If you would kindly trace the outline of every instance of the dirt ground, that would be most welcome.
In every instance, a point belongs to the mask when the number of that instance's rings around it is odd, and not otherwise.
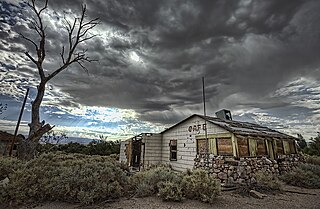
[[[262,199],[257,199],[252,197],[242,196],[232,191],[224,191],[221,196],[219,196],[214,204],[208,204],[197,201],[190,200],[186,200],[181,203],[171,202],[164,202],[160,199],[156,197],[141,198],[121,199],[111,203],[101,203],[97,205],[89,206],[82,206],[68,203],[58,202],[52,202],[44,203],[33,206],[27,206],[13,207],[0,205],[0,209],[10,209],[14,208],[27,209],[31,208],[38,209],[112,209],[160,209],[158,208],[171,209],[213,209],[217,208],[226,209],[237,209],[244,208],[248,209],[252,208],[267,209],[273,208],[292,209],[320,209],[320,189],[304,189],[290,186],[286,186],[285,190],[288,190],[301,193],[309,193],[307,194],[300,194],[289,192],[283,192],[282,194],[272,195],[268,195]]]

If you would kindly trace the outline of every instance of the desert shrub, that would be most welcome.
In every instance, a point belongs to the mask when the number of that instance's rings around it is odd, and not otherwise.
[[[306,155],[305,158],[306,163],[310,164],[319,165],[320,167],[320,156],[312,156]]]
[[[197,199],[206,202],[213,203],[217,195],[219,195],[221,190],[220,183],[218,180],[211,176],[209,176],[207,172],[203,170],[195,170],[189,175],[185,175],[181,183],[182,189],[185,196],[189,199]]]
[[[78,154],[66,154],[60,153],[58,154],[51,153],[42,155],[38,158],[24,163],[19,169],[14,172],[9,173],[10,184],[5,188],[6,192],[5,201],[12,200],[19,202],[56,200],[72,202],[79,202],[83,204],[90,204],[96,201],[100,201],[117,198],[121,196],[125,193],[128,182],[128,178],[125,173],[121,168],[120,164],[112,158],[103,156],[90,156]]]
[[[120,152],[120,142],[118,141],[107,141],[95,140],[86,145],[75,142],[71,142],[67,144],[49,144],[51,143],[39,144],[37,146],[37,150],[40,154],[45,153],[61,151],[67,153],[77,153],[89,155],[100,155],[105,156],[115,154],[119,154]]]
[[[301,187],[310,188],[320,188],[320,167],[319,165],[307,164],[301,164],[295,169],[281,176],[281,180],[282,180],[288,184]]]
[[[162,200],[169,201],[182,201],[183,195],[182,189],[180,184],[178,183],[167,181],[165,182],[159,182],[158,185],[159,192],[158,195]]]
[[[165,166],[158,166],[160,167],[152,168],[152,169],[137,173],[131,179],[131,184],[132,188],[135,192],[137,197],[144,197],[153,195],[158,193],[158,183],[163,182],[175,182],[179,183],[180,182],[182,178],[180,174],[174,173],[169,167]]]
[[[19,168],[22,164],[23,163],[15,158],[7,157],[0,156],[0,180],[1,180],[7,177],[11,174],[15,172],[15,170],[19,169]]]
[[[257,172],[256,175],[257,184],[256,186],[260,188],[256,190],[261,190],[265,192],[266,191],[272,192],[276,191],[280,191],[282,190],[282,186],[280,181],[279,180],[275,175],[263,173],[264,172]]]

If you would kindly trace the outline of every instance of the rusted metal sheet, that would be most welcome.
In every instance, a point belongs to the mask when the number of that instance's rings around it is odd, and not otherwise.
[[[233,150],[231,138],[217,138],[217,143],[218,155],[233,155]]]

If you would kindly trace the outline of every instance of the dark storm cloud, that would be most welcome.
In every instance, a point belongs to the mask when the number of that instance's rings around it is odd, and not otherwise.
[[[100,35],[85,45],[91,57],[99,59],[99,62],[88,64],[89,76],[77,66],[73,66],[53,80],[52,84],[71,97],[73,106],[77,103],[84,105],[116,107],[136,110],[142,120],[160,123],[173,123],[193,113],[202,113],[201,77],[205,75],[208,110],[211,114],[220,108],[228,108],[236,110],[255,108],[266,111],[289,106],[293,103],[290,99],[273,96],[274,92],[293,80],[303,77],[318,80],[320,76],[319,67],[320,30],[318,25],[320,20],[320,5],[319,1],[289,0],[252,1],[248,0],[236,1],[213,0],[201,1],[164,1],[154,0],[110,1],[86,0],[89,18],[100,17],[101,23],[95,32]],[[63,10],[78,15],[83,1],[77,0],[64,1],[60,0],[51,0],[48,7],[57,13],[50,13],[47,32],[48,36],[48,53],[51,57],[46,64],[49,70],[60,64],[58,60],[62,44],[66,41],[64,31],[54,25],[63,15]],[[30,31],[26,30],[27,24],[12,26],[12,30],[27,32],[28,36],[35,37]],[[7,41],[22,43],[12,36]],[[9,50],[21,52],[18,48],[15,44]],[[1,32],[0,36],[9,37],[8,32]],[[33,46],[24,44],[31,51]],[[270,111],[275,115],[280,113]]]

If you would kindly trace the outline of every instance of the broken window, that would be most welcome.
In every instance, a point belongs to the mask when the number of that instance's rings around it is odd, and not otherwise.
[[[170,161],[176,161],[177,159],[177,140],[170,140]]]
[[[218,155],[233,155],[233,151],[231,138],[218,138],[216,139],[217,141],[217,145]]]
[[[257,139],[257,156],[263,156],[267,155],[267,153],[266,144],[264,139]]]
[[[239,153],[239,157],[245,157],[249,156],[249,154],[248,139],[246,138],[237,138],[238,149]]]

